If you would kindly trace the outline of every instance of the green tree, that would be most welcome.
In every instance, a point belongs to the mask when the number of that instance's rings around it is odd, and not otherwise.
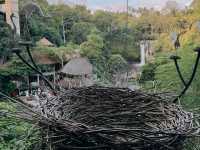
[[[79,22],[81,23],[76,23],[72,26],[71,33],[72,41],[77,44],[80,44],[86,41],[87,39],[87,37],[90,33],[93,27],[94,28],[96,27],[90,23],[84,22]]]
[[[53,43],[58,46],[60,46],[63,42],[62,43],[62,38],[58,31],[54,28],[53,27],[49,27],[45,29],[44,33],[42,33],[42,36],[45,37]]]
[[[53,48],[52,50],[55,55],[58,56],[58,57],[61,62],[62,68],[64,65],[65,60],[70,59],[66,57],[68,57],[72,54],[74,54],[79,47],[77,47],[79,46],[73,43],[68,43],[67,45],[57,48]]]
[[[102,37],[99,35],[97,30],[94,30],[89,36],[88,34],[87,41],[81,44],[80,46],[82,55],[85,56],[86,56],[91,59],[95,59],[99,57],[102,53],[102,50],[104,46],[104,42]]]
[[[113,14],[110,12],[101,11],[99,10],[98,12],[97,10],[93,16],[93,21],[97,28],[102,32],[109,32],[111,28],[111,25],[114,24],[114,19],[115,19]]]
[[[136,43],[139,43],[139,40],[137,40],[136,32],[132,29],[130,28],[122,27],[117,29],[113,31],[112,30],[112,34],[106,37],[105,41],[110,43],[107,44],[109,44],[112,54],[119,54],[125,58],[126,60],[131,61],[137,61],[139,58],[139,45]]]
[[[114,54],[116,55],[112,55],[108,61],[109,67],[111,69],[109,69],[112,74],[114,74],[119,73],[126,72],[128,68],[128,64],[126,60],[120,55],[118,54]]]
[[[3,21],[0,21],[0,64],[4,63],[9,55],[9,52],[11,48],[13,43],[12,42],[12,35],[13,37],[12,32],[10,26]]]

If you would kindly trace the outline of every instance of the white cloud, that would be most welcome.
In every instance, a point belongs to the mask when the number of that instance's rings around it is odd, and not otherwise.
[[[113,0],[48,0],[51,4],[60,2],[64,2],[68,4],[86,4],[90,9],[95,10],[101,9],[105,10],[116,11],[125,11],[126,9],[126,5],[125,7],[126,0],[116,0],[116,3],[113,3]],[[168,0],[129,0],[129,3],[131,7],[135,7],[136,8],[141,7],[145,7],[152,8],[152,7],[159,10],[163,8]],[[189,6],[193,0],[173,0],[175,1],[179,4],[181,8],[184,8],[185,6]]]

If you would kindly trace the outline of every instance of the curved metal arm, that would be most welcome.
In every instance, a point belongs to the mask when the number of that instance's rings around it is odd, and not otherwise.
[[[169,58],[173,60],[174,60],[174,61],[178,75],[179,75],[179,77],[186,88],[187,84],[184,78],[183,77],[182,72],[181,74],[180,68],[178,62],[179,59],[181,59],[179,56],[173,55]]]
[[[36,72],[41,75],[42,78],[47,84],[50,88],[51,90],[55,91],[55,90],[51,84],[48,80],[42,73],[42,72],[39,71],[34,67],[27,62],[20,54],[20,50],[18,49],[14,49],[13,52],[15,52],[18,57],[30,68]]]
[[[36,69],[39,70],[40,70],[36,64],[34,60],[30,51],[30,46],[33,45],[32,42],[27,41],[29,42],[24,42],[20,41],[19,44],[25,46],[26,48],[26,50],[31,61],[31,62]]]
[[[195,64],[193,71],[193,72],[189,81],[186,86],[178,97],[176,99],[175,98],[173,102],[176,103],[186,92],[189,88],[192,82],[193,81],[197,71],[198,63],[199,65],[200,55],[200,49],[195,50],[198,52],[197,58]]]
[[[33,65],[38,71],[39,69],[34,60],[33,59],[32,55],[30,51],[30,47],[28,45],[26,48],[29,58],[30,58]]]
[[[16,24],[15,24],[13,19],[16,17],[13,12],[10,17],[11,21],[13,25],[13,34],[15,35],[17,33],[17,29]]]

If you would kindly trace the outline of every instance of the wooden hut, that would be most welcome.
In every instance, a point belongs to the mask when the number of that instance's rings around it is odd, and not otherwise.
[[[93,67],[92,65],[87,58],[76,58],[72,59],[62,68],[60,72],[63,76],[63,78],[59,81],[60,85],[66,88],[80,87],[85,86],[89,86],[93,84],[92,75],[93,71]]]
[[[46,52],[41,52],[33,51],[33,58],[38,65],[40,65],[41,70],[43,73],[43,75],[47,77],[51,82],[55,84],[56,80],[56,75],[57,71],[61,68],[61,65],[59,59],[55,57],[50,55]],[[34,74],[30,76],[30,80],[32,81],[32,85],[35,86],[40,86],[41,80],[41,79],[40,75],[36,74]],[[41,67],[41,66],[45,66],[46,67]]]

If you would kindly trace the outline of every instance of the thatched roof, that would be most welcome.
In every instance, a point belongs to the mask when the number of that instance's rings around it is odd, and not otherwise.
[[[41,46],[52,47],[55,45],[49,41],[49,40],[44,37],[42,39],[37,42],[37,45]]]
[[[54,64],[55,64],[59,63],[59,60],[55,57],[52,56],[47,53],[41,52],[33,52],[33,58],[37,64],[49,65]]]
[[[92,65],[87,58],[75,58],[73,59],[72,59],[62,68],[61,73],[62,73],[70,75],[87,75],[92,74],[93,67]]]

